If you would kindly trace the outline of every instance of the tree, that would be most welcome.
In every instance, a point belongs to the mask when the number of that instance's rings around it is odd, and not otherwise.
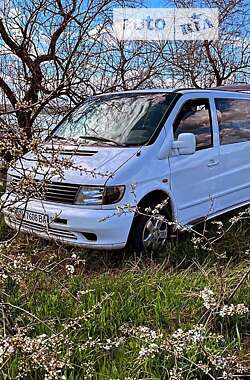
[[[81,0],[61,1],[35,0],[13,1],[5,4],[0,14],[0,88],[2,95],[1,104],[3,112],[11,114],[11,122],[16,119],[19,131],[29,140],[32,136],[34,123],[43,110],[56,99],[61,105],[66,102],[76,102],[77,98],[75,94],[80,83],[85,85],[85,95],[88,90],[89,79],[93,73],[89,64],[89,60],[98,60],[97,55],[101,53],[92,49],[96,41],[89,33],[100,18],[104,27],[111,4],[111,0],[89,0],[87,4]]]
[[[219,39],[214,41],[181,41],[169,42],[162,56],[169,69],[174,71],[176,78],[180,78],[184,86],[192,86],[198,88],[216,86],[237,82],[247,82],[249,76],[250,64],[249,20],[249,9],[245,0],[205,0],[201,2],[194,0],[174,0],[174,5],[178,7],[199,7],[201,6],[218,8],[219,12]]]
[[[161,57],[161,49],[149,43],[116,41],[112,32],[112,10],[114,6],[129,5],[129,1],[93,0],[86,2],[82,0],[52,0],[12,0],[5,4],[0,14],[0,122],[13,146],[17,145],[25,151],[27,143],[36,132],[46,128],[46,122],[54,124],[63,113],[90,95],[102,92],[140,88],[144,86],[152,86],[152,80],[159,82],[163,72],[163,63]],[[139,4],[133,2],[133,7]],[[9,135],[14,133],[14,139]]]

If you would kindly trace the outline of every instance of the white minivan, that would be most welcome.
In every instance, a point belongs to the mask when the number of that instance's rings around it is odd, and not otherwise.
[[[61,121],[44,143],[45,151],[49,158],[51,146],[60,146],[60,156],[72,158],[76,164],[81,166],[85,170],[64,170],[63,177],[55,175],[47,185],[44,197],[37,196],[28,201],[26,205],[15,203],[16,210],[23,210],[21,226],[19,213],[14,211],[12,207],[4,209],[6,223],[15,228],[70,244],[99,249],[116,249],[125,247],[129,243],[136,250],[142,251],[163,245],[173,232],[169,224],[158,218],[150,217],[145,210],[167,200],[166,204],[160,211],[170,221],[177,222],[181,226],[192,226],[200,222],[244,205],[250,203],[250,93],[220,90],[179,89],[173,90],[154,89],[150,90],[112,93],[91,97],[77,107]],[[20,169],[9,169],[8,176],[8,184],[20,180]],[[28,169],[34,164],[31,153],[27,153],[22,160],[22,166]],[[2,199],[10,198],[16,196],[7,192]],[[140,212],[135,212],[135,205]]]

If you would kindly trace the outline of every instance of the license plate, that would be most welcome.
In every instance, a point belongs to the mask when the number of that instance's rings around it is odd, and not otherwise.
[[[17,209],[15,211],[15,216],[18,221],[23,222],[27,222],[37,224],[44,226],[47,226],[48,224],[48,215],[31,211],[27,210]]]

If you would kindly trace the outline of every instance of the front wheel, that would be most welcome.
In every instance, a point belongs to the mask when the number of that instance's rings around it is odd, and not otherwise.
[[[157,250],[162,248],[167,242],[172,234],[172,228],[169,223],[171,219],[170,213],[168,209],[164,208],[160,212],[160,213],[155,215],[151,215],[139,214],[135,216],[131,238],[131,248],[137,252],[148,252]]]

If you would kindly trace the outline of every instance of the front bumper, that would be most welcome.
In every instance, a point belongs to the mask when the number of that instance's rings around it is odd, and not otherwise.
[[[67,244],[96,249],[117,249],[125,247],[133,219],[133,212],[118,214],[116,210],[85,208],[72,205],[53,204],[48,202],[43,202],[35,200],[27,202],[27,205],[16,203],[13,205],[5,207],[3,211],[6,223],[11,227],[22,232],[28,232],[44,238],[51,239]],[[15,209],[23,209],[42,214],[47,215],[50,221],[48,225],[44,226],[34,222],[28,221],[24,221],[20,222],[15,216]]]

